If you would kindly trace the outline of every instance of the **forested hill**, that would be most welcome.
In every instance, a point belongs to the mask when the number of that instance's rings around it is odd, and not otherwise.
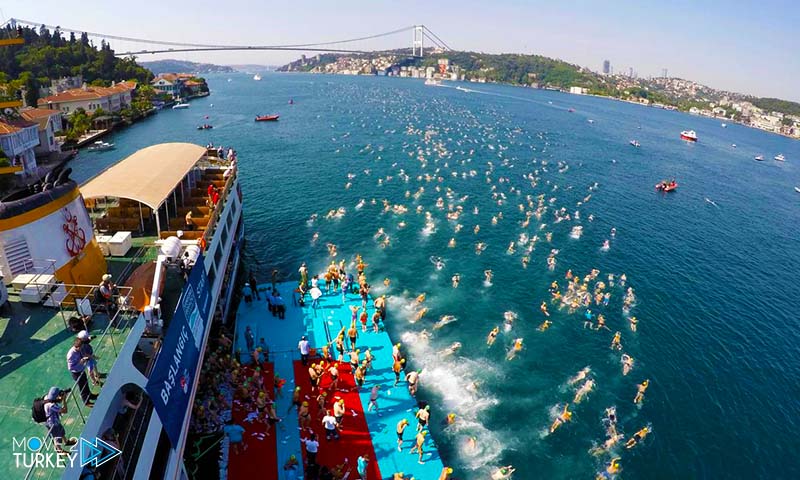
[[[235,72],[236,70],[228,66],[171,59],[158,60],[145,62],[139,61],[140,65],[148,69],[157,75],[161,73],[196,73],[200,74],[211,73],[226,73]]]
[[[66,76],[82,75],[85,82],[89,83],[96,82],[109,83],[113,81],[136,80],[140,82],[147,82],[153,78],[152,72],[139,65],[132,59],[115,57],[114,52],[104,40],[100,45],[94,45],[85,33],[76,38],[74,32],[65,37],[57,28],[52,32],[45,28],[35,29],[27,27],[15,30],[8,27],[0,33],[5,38],[21,35],[25,40],[25,45],[16,45],[0,48],[0,84],[7,84],[16,89],[24,87],[27,92],[28,103],[35,105],[39,85],[49,85],[50,80]]]

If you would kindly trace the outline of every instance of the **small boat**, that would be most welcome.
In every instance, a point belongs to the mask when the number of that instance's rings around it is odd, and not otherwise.
[[[227,82],[231,82],[232,80],[233,79],[229,78],[228,77]]]
[[[721,126],[723,128],[727,128],[727,124],[726,123],[722,123]]]
[[[734,142],[731,146],[733,148],[737,148],[737,146]]]
[[[785,158],[783,154],[779,154],[774,157],[774,160],[783,162],[784,160],[785,162]]]
[[[256,74],[253,76],[253,80],[258,81],[259,81],[263,78],[258,74]]]
[[[290,99],[288,103],[289,105],[293,105],[294,103],[293,99]]]
[[[636,140],[632,140],[628,143],[631,145],[638,148],[639,146],[640,148],[640,143]]]
[[[468,89],[460,86],[457,86],[456,89],[457,90],[465,92],[470,92],[472,91]]]
[[[686,131],[682,131],[680,134],[680,139],[692,142],[697,142],[698,138],[696,132],[693,130],[690,130]]]
[[[174,105],[173,104],[172,109],[185,109],[190,107],[190,104],[188,103],[178,103]]]
[[[588,123],[593,124],[594,122],[594,120],[592,119],[588,119]]]
[[[800,193],[800,186],[796,186],[795,188],[794,186],[794,190],[798,193]]]
[[[277,121],[279,117],[279,115],[263,115],[261,116],[257,116],[255,117],[255,121],[259,122],[264,121]]]
[[[763,155],[758,155],[754,157],[754,160],[759,161],[763,161],[764,159]]]
[[[212,129],[213,127],[213,126],[209,124],[205,124],[197,127],[198,130],[203,130]]]
[[[441,81],[431,78],[429,78],[425,80],[424,85],[431,86],[441,86]]]
[[[102,151],[111,150],[115,148],[115,144],[101,141],[96,141],[87,149],[90,151]]]
[[[675,180],[668,181],[664,180],[655,185],[656,190],[664,192],[670,192],[676,189],[678,185]]]
[[[570,108],[569,107],[568,112],[572,113],[576,111],[575,110],[574,108]]]

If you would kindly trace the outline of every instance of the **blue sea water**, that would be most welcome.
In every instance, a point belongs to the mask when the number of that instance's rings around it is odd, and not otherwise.
[[[799,478],[800,464],[795,454],[800,414],[800,365],[797,359],[800,252],[800,196],[792,188],[800,183],[800,142],[736,125],[723,129],[718,121],[608,100],[495,85],[466,85],[472,92],[426,86],[412,79],[269,74],[259,83],[242,74],[208,76],[213,94],[184,110],[166,111],[112,136],[116,151],[81,154],[71,165],[80,181],[143,147],[168,140],[233,145],[239,152],[245,204],[248,265],[266,278],[274,267],[290,278],[303,260],[318,272],[329,261],[327,243],[338,246],[337,260],[363,254],[375,292],[390,295],[389,333],[407,342],[413,368],[423,368],[421,395],[432,401],[434,419],[456,412],[457,424],[433,431],[445,461],[455,467],[458,478],[486,479],[492,467],[514,464],[519,478],[592,478],[612,456],[620,456],[623,478]],[[545,318],[538,309],[554,279],[564,288],[567,269],[583,277],[596,267],[602,280],[625,273],[637,299],[630,313],[640,321],[633,333],[622,310],[623,288],[612,286],[609,307],[590,307],[606,317],[611,331],[584,329],[582,309],[572,314],[549,303],[552,325],[545,333],[536,330]],[[619,429],[627,438],[647,424],[653,431],[637,448],[596,456],[588,451],[606,438],[602,412],[616,405]],[[587,365],[597,386],[580,404],[572,404],[573,421],[548,434],[555,412],[576,394],[566,381]],[[510,331],[501,333],[494,347],[486,348],[485,337],[509,310],[519,316]],[[609,349],[613,331],[621,331],[623,350],[636,360],[631,374],[622,376],[619,352]],[[522,234],[541,236],[523,269],[523,245],[510,255],[506,248]],[[673,176],[680,183],[676,193],[656,193],[654,183]],[[524,228],[525,211],[533,211],[541,194],[547,211]],[[651,381],[642,406],[632,404],[637,384],[646,378]],[[677,137],[683,129],[696,129],[701,141],[690,145]],[[515,338],[524,338],[524,349],[511,361],[505,356]],[[253,116],[280,113],[278,123],[255,123]],[[464,208],[457,222],[445,218],[449,205]],[[553,212],[563,207],[574,218],[556,224]],[[384,211],[384,202],[407,207],[405,215]],[[381,227],[391,241],[384,248],[374,236]],[[557,248],[555,271],[547,269],[546,257]],[[437,329],[433,325],[445,314],[458,319]],[[455,341],[463,345],[453,356],[441,352]],[[338,207],[346,209],[341,218],[323,218]],[[569,236],[576,225],[584,227],[579,240]],[[213,123],[213,131],[194,130],[200,123]],[[441,257],[445,268],[437,270],[430,257]],[[422,320],[412,322],[422,306],[429,308]],[[787,156],[785,164],[770,160],[778,152]],[[483,282],[487,268],[494,274],[491,286]],[[458,289],[450,284],[455,272],[462,276]],[[427,300],[418,307],[413,298],[424,292]],[[487,248],[475,254],[479,241]],[[600,250],[607,238],[611,249]]]

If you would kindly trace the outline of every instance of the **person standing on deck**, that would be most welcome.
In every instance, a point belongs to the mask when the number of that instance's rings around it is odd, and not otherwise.
[[[286,310],[285,301],[277,290],[273,290],[274,294],[273,301],[275,305],[275,311],[277,314],[279,319],[285,319],[285,312]]]
[[[273,269],[271,276],[272,289],[275,290],[277,289],[277,282],[279,274],[279,272],[277,269]]]
[[[367,469],[369,462],[369,456],[366,454],[358,457],[357,462],[357,471],[359,475],[361,480],[367,480]]]
[[[379,391],[379,385],[375,384],[371,389],[370,398],[368,406],[368,411],[372,411],[373,407],[380,417],[379,408],[377,402],[378,395]]]
[[[403,434],[405,429],[409,424],[408,420],[404,418],[404,419],[400,420],[396,426],[396,431],[398,439],[397,441],[398,447],[397,447],[399,452],[402,452]]]
[[[370,285],[365,282],[364,283],[360,285],[359,293],[361,297],[362,301],[362,307],[365,311],[367,307],[367,302],[370,289]]]
[[[305,262],[303,262],[298,270],[301,276],[301,285],[306,286],[308,285],[308,270],[306,266]]]
[[[417,431],[423,430],[427,426],[429,419],[430,412],[430,407],[431,406],[427,405],[423,408],[418,410],[415,416],[418,420],[418,424]]]
[[[314,287],[313,285],[310,291],[310,294],[312,298],[312,308],[316,310],[317,309],[319,308],[319,299],[322,295],[322,291],[315,285]]]
[[[82,352],[83,342],[80,338],[75,338],[72,346],[66,354],[67,367],[71,375],[73,380],[77,382],[81,398],[86,406],[93,406],[93,402],[98,396],[91,392],[85,372],[86,364],[89,360],[89,357],[85,357]]]
[[[393,386],[395,386],[399,383],[400,379],[401,372],[402,372],[405,361],[405,359],[401,359],[399,360],[395,360],[392,368],[394,372],[395,376],[395,382]]]
[[[416,442],[413,448],[409,452],[413,454],[415,450],[417,451],[419,456],[418,463],[421,464],[425,464],[422,460],[424,452],[423,449],[424,442],[428,431],[420,431],[416,436]]]
[[[348,330],[348,335],[350,342],[351,350],[355,350],[356,348],[356,342],[358,335],[358,328],[357,330],[355,319],[351,324],[350,328]]]
[[[408,389],[411,396],[416,396],[418,378],[420,372],[415,370],[408,373],[405,378],[408,384]]]
[[[301,438],[301,442],[305,443],[307,461],[310,466],[316,464],[316,456],[318,451],[319,445],[316,434],[312,433],[308,439]]]
[[[249,283],[245,283],[242,289],[242,294],[244,298],[245,303],[249,305],[252,301],[252,290]]]
[[[259,293],[257,281],[254,274],[252,270],[251,270],[249,274],[249,278],[248,278],[250,286],[252,287],[254,293],[257,300],[261,300],[260,293]]]
[[[344,399],[339,399],[333,406],[334,416],[336,420],[337,427],[341,429],[343,426],[343,417],[346,411],[345,403]]]
[[[336,418],[331,414],[331,411],[327,411],[325,416],[323,417],[322,421],[326,434],[326,440],[330,441],[332,439],[339,440],[339,435]]]
[[[328,370],[329,375],[331,376],[331,380],[330,389],[334,391],[338,390],[338,379],[339,375],[338,366],[338,362],[334,362]]]
[[[306,367],[308,363],[308,359],[310,351],[310,346],[306,336],[304,334],[298,344],[298,348],[300,352],[302,365]],[[314,386],[312,383],[312,387]]]

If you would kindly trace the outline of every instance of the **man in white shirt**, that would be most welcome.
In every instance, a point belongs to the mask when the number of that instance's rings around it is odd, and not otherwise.
[[[326,435],[326,440],[331,441],[329,440],[333,439],[339,440],[339,435],[337,427],[337,423],[336,418],[332,415],[330,411],[326,411],[326,415],[322,418],[322,423],[325,429]]]
[[[301,438],[301,442],[305,443],[308,465],[316,464],[316,456],[318,451],[319,443],[316,434],[312,433],[309,439],[305,439]]]
[[[301,356],[302,365],[307,366],[307,363],[310,351],[310,346],[306,336],[304,334],[298,344],[298,348],[300,352]]]

